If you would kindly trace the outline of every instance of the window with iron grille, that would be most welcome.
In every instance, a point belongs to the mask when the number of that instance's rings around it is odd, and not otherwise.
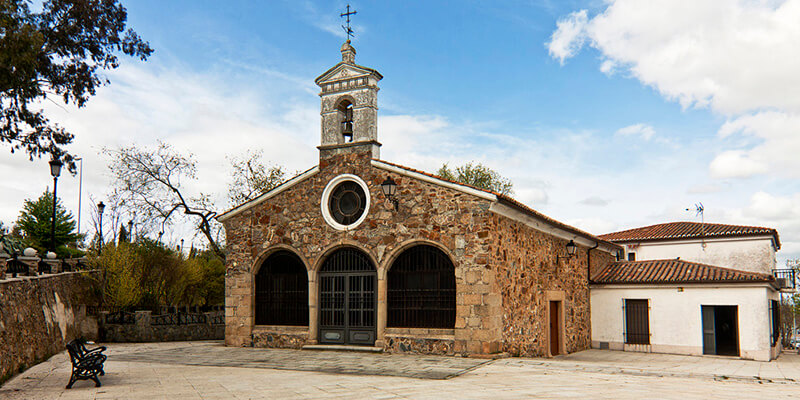
[[[648,299],[625,299],[626,330],[625,339],[625,344],[650,344],[649,319]]]
[[[627,261],[634,261],[636,260],[636,256],[635,252],[629,252],[627,256]]]
[[[304,265],[298,256],[289,251],[281,250],[269,256],[264,262],[255,277],[255,325],[275,325],[308,326],[308,276]]]
[[[419,245],[402,252],[394,262],[387,275],[388,297],[388,326],[393,327],[420,328],[454,328],[455,320],[455,303],[456,291],[454,266],[447,255],[434,246]]]

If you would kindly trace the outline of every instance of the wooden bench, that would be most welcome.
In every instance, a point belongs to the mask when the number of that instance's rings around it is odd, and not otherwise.
[[[102,386],[97,375],[104,375],[103,364],[108,357],[102,353],[106,348],[102,346],[94,349],[88,349],[83,341],[79,339],[76,339],[67,344],[67,348],[72,364],[72,373],[68,384],[65,388],[70,389],[77,380],[86,380],[90,379],[94,381],[96,387]]]

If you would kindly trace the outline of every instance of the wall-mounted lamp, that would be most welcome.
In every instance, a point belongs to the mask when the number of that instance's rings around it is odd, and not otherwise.
[[[394,204],[396,212],[399,208],[399,203],[396,197],[397,184],[391,177],[387,177],[387,179],[381,184],[381,188],[385,197]]]
[[[562,258],[567,259],[568,259],[572,258],[575,254],[577,250],[577,246],[572,239],[566,245],[566,256],[561,255],[557,255],[557,264]]]

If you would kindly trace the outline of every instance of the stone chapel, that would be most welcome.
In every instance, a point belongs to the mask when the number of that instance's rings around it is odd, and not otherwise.
[[[517,356],[550,356],[588,349],[591,344],[589,276],[615,260],[622,247],[548,217],[507,196],[455,182],[381,159],[377,128],[379,71],[355,63],[356,52],[349,40],[341,48],[342,60],[316,79],[321,99],[321,139],[318,164],[257,198],[237,206],[218,217],[226,230],[227,246],[225,345],[300,348],[306,346],[364,346],[384,351],[458,355],[483,355],[504,352]]]

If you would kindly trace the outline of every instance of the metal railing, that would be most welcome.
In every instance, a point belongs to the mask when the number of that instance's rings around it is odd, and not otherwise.
[[[797,285],[798,275],[797,270],[789,268],[784,269],[773,269],[772,273],[773,275],[779,283],[782,289],[796,289]]]

